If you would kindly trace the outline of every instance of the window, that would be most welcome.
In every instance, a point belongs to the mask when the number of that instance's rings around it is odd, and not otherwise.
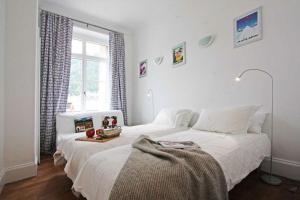
[[[85,111],[108,110],[110,106],[110,90],[108,58],[108,36],[106,35],[79,28],[74,28],[72,44],[72,55],[70,77],[67,111]],[[80,34],[76,34],[76,29],[77,31],[80,29]]]

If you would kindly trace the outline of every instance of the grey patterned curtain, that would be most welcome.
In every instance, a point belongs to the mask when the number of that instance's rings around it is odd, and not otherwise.
[[[41,11],[40,17],[41,19],[41,25],[40,29],[41,33],[41,59],[40,106],[40,149],[41,153],[52,153],[56,147],[56,114],[60,112],[65,112],[67,103],[69,82],[71,62],[71,47],[72,43],[73,21],[67,18],[45,11]]]
[[[111,96],[111,105],[112,109],[116,110],[120,110],[123,112],[124,118],[124,124],[127,125],[127,106],[126,91],[125,68],[125,50],[124,35],[120,33],[114,32],[110,32],[109,35],[109,43],[110,63],[111,77],[112,81]]]

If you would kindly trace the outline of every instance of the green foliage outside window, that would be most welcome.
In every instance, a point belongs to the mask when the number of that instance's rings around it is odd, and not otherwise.
[[[70,81],[69,90],[69,94],[72,96],[78,96],[81,94],[82,86],[82,60],[74,58],[71,63]],[[87,79],[86,86],[87,92],[92,93],[97,93],[99,89],[99,62],[95,61],[87,61],[86,72]]]

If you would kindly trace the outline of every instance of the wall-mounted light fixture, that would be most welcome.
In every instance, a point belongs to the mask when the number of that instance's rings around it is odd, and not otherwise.
[[[216,36],[214,35],[208,35],[210,36],[206,36],[200,39],[198,43],[200,47],[205,48],[211,45],[214,41]]]
[[[153,63],[156,65],[160,65],[163,61],[163,58],[165,57],[157,57],[153,59]]]
[[[147,98],[150,99],[151,97],[152,111],[152,119],[154,120],[155,113],[154,100],[153,91],[150,87],[147,92]]]

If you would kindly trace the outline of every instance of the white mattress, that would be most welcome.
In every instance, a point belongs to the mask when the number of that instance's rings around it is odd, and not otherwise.
[[[122,131],[121,136],[110,141],[103,143],[91,142],[75,141],[76,138],[85,136],[85,133],[61,134],[58,139],[57,152],[54,154],[60,154],[67,162],[65,167],[65,171],[67,175],[70,179],[74,181],[79,171],[88,158],[93,155],[99,152],[116,147],[132,143],[138,136],[142,135],[148,135],[154,138],[185,130],[188,128],[172,128],[168,126],[153,124],[148,124],[144,125],[134,126],[129,127],[129,126],[122,127]]]
[[[250,134],[234,135],[200,131],[191,129],[190,130],[168,135],[169,136],[160,137],[159,140],[184,141],[193,141],[199,145],[206,152],[213,156],[220,165],[224,173],[229,191],[252,171],[258,167],[264,158],[270,154],[270,142],[268,136],[265,134]],[[85,163],[74,182],[73,189],[80,193],[89,200],[105,200],[109,198],[110,192],[119,173],[131,152],[132,148],[131,145],[126,145],[95,154]]]

